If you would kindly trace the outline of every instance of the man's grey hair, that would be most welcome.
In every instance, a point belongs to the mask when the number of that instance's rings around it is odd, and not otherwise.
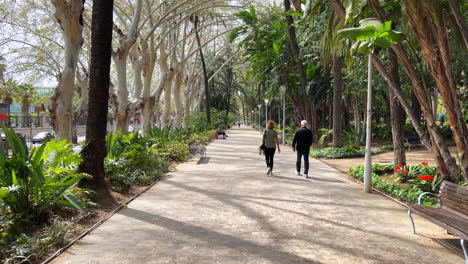
[[[306,120],[302,120],[301,123],[302,126],[306,127],[308,123],[307,122]]]

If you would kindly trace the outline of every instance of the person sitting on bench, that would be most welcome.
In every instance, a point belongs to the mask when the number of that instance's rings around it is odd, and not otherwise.
[[[217,134],[219,135],[217,136],[222,135],[223,137],[224,140],[227,136],[228,137],[225,132],[223,128],[218,128]]]

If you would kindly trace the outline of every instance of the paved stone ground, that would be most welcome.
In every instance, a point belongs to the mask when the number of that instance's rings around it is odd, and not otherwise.
[[[54,263],[268,263],[464,263],[463,259],[427,237],[443,236],[445,231],[415,216],[418,235],[412,234],[409,220],[405,208],[379,194],[364,194],[361,185],[349,181],[334,169],[317,160],[311,160],[311,179],[305,179],[294,175],[295,154],[288,148],[275,155],[274,177],[266,177],[263,156],[259,156],[257,150],[260,140],[260,134],[248,128],[230,130],[226,140],[217,140],[208,146],[208,157],[198,164],[194,161],[182,164],[167,177],[58,258]]]

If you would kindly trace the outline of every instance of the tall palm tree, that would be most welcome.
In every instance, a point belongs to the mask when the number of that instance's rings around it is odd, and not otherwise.
[[[23,84],[19,86],[19,88],[18,92],[16,96],[19,102],[21,102],[21,110],[23,118],[23,127],[30,126],[32,126],[32,121],[29,110],[31,105],[34,105],[39,96],[35,87],[31,84]]]
[[[92,23],[92,40],[89,87],[89,107],[86,131],[86,144],[82,152],[82,160],[78,170],[85,173],[92,175],[92,179],[87,179],[81,182],[80,185],[89,187],[96,191],[99,199],[114,202],[110,194],[108,186],[105,180],[104,160],[107,154],[105,138],[107,126],[108,103],[109,95],[110,73],[112,35],[113,19],[113,0],[96,0],[93,2]]]
[[[10,78],[10,79],[6,80],[1,83],[0,95],[0,99],[1,99],[3,103],[7,105],[7,126],[10,127],[11,125],[10,114],[11,108],[11,104],[13,104],[15,95],[18,94],[19,88],[17,82]]]

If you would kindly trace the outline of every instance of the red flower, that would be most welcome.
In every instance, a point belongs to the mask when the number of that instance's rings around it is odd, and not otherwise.
[[[404,165],[403,164],[399,164],[398,166],[397,164],[397,168],[399,168],[399,169],[403,167]]]
[[[394,168],[394,172],[400,172],[400,170],[397,166],[397,168]]]
[[[422,162],[421,165],[426,166],[428,166],[428,163],[426,162]]]
[[[404,174],[408,174],[410,172],[408,170],[404,170],[403,172]]]
[[[434,177],[429,175],[424,175],[426,176],[419,176],[417,177],[425,181],[432,182],[434,179]]]

